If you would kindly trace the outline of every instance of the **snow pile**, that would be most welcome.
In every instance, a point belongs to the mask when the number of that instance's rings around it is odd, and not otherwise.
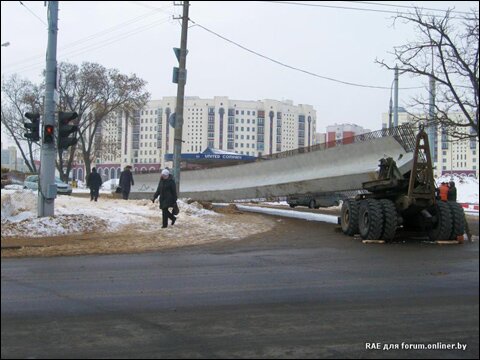
[[[453,175],[453,176],[447,175],[449,176],[443,176],[436,179],[437,186],[443,182],[447,182],[454,181],[457,189],[457,203],[464,203],[479,204],[479,183],[478,179],[470,177]]]
[[[2,226],[7,221],[18,222],[28,218],[34,217],[37,211],[37,204],[36,193],[30,190],[21,191],[7,190],[2,189],[1,196],[1,218]],[[3,228],[2,230],[2,236],[3,234]]]
[[[55,236],[75,233],[98,232],[113,232],[130,228],[142,231],[150,231],[161,225],[161,211],[157,200],[154,204],[151,200],[137,200],[105,199],[100,197],[98,202],[91,202],[89,198],[83,198],[68,196],[58,196],[55,201],[55,216],[49,217],[37,218],[37,192],[25,191],[2,190],[1,198],[2,230],[2,237],[20,236],[25,237],[32,237]],[[204,209],[201,205],[195,202],[190,205],[179,199],[180,220],[186,231],[190,226],[202,229],[202,223],[213,225],[210,221],[222,216],[212,211]]]
[[[192,202],[194,203],[189,204],[181,200],[180,199],[177,203],[179,206],[180,211],[183,212],[188,215],[201,217],[204,216],[219,216],[221,215],[217,213],[210,210],[204,209],[202,205],[197,202]]]
[[[37,193],[29,190],[27,191],[2,191],[1,200],[1,209],[2,237],[16,236],[31,237],[37,237],[59,235],[73,233],[82,233],[105,229],[107,224],[104,220],[96,218],[92,216],[61,214],[51,217],[37,218]]]

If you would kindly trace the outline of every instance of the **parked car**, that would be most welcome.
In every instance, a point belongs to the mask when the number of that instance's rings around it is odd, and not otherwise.
[[[334,194],[317,195],[313,194],[306,194],[302,195],[298,195],[292,196],[287,197],[287,202],[291,208],[298,206],[306,206],[312,209],[317,209],[320,207],[325,207],[338,206],[340,199],[338,195]]]
[[[71,195],[72,191],[72,189],[70,185],[65,183],[62,181],[57,177],[55,177],[55,182],[57,186],[57,194],[62,195]],[[28,189],[36,191],[38,190],[38,186],[39,176],[37,175],[31,175],[26,178],[25,177],[24,185],[24,189]]]

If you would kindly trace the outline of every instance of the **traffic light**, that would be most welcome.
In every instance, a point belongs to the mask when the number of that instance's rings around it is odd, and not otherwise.
[[[29,139],[34,142],[39,141],[40,137],[39,135],[40,119],[40,114],[38,113],[32,113],[28,112],[24,114],[26,118],[27,118],[32,122],[30,123],[24,123],[24,127],[27,129],[27,133],[24,134],[25,138]]]
[[[76,119],[79,115],[75,112],[58,112],[59,125],[58,144],[58,149],[66,149],[71,146],[76,144],[78,140],[75,135],[78,130],[78,125],[69,125],[69,122]],[[74,136],[70,138],[70,134],[73,134]]]
[[[44,130],[43,143],[46,144],[50,144],[54,143],[54,126],[52,125],[46,125],[44,126]]]

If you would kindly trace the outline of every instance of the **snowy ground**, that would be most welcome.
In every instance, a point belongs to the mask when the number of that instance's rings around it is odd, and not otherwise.
[[[58,196],[55,202],[55,216],[39,218],[36,217],[37,194],[31,191],[2,190],[1,197],[2,244],[18,239],[19,243],[41,244],[44,248],[30,249],[29,256],[46,252],[44,238],[52,239],[55,246],[55,254],[102,253],[154,250],[161,248],[199,244],[222,240],[237,240],[258,233],[270,230],[274,225],[274,220],[249,214],[228,213],[222,214],[204,209],[199,203],[188,204],[179,200],[180,213],[176,225],[161,230],[161,212],[158,206],[158,199],[154,204],[149,200],[125,200],[100,197],[98,202],[91,202],[89,198],[70,196]],[[48,247],[52,247],[52,242],[48,242]],[[68,239],[81,241],[62,241]]]

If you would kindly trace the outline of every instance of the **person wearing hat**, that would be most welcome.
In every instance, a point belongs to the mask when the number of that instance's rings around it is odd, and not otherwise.
[[[159,195],[160,197],[160,208],[162,211],[162,228],[166,228],[168,225],[168,219],[171,219],[171,225],[174,225],[176,218],[169,210],[170,207],[175,207],[177,199],[176,186],[175,182],[173,178],[168,169],[164,169],[161,173],[161,177],[156,191],[152,200],[153,203]]]
[[[126,166],[124,170],[121,173],[119,181],[119,186],[121,189],[122,195],[124,200],[128,200],[130,191],[132,186],[134,185],[133,175],[131,172],[131,166]]]

